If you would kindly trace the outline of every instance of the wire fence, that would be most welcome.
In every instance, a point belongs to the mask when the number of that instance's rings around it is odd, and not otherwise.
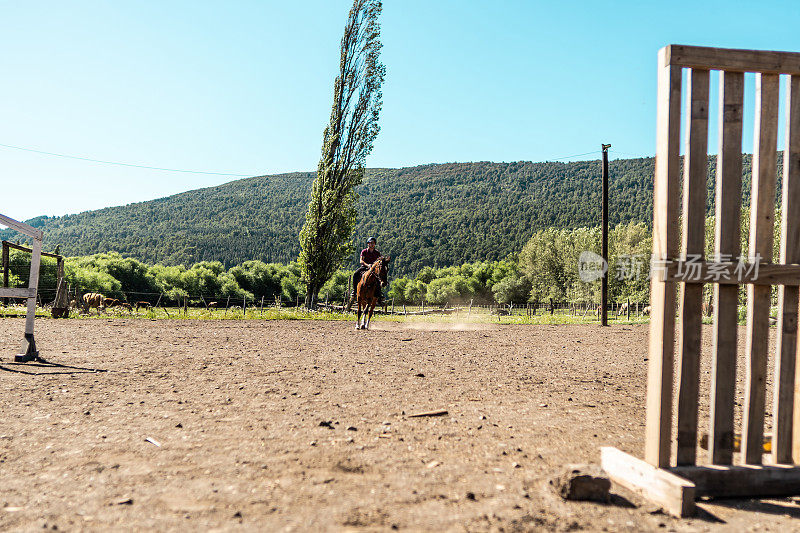
[[[120,314],[139,315],[158,310],[167,318],[187,316],[198,311],[207,311],[210,316],[217,316],[219,311],[224,316],[247,318],[263,316],[265,310],[284,309],[304,310],[305,303],[301,295],[286,299],[282,294],[257,298],[245,296],[208,293],[191,295],[171,296],[165,292],[142,292],[130,291],[114,293],[118,298],[105,298],[93,305],[84,302],[84,295],[94,292],[80,287],[67,286],[67,294],[70,308],[79,313],[88,313],[94,309]],[[602,305],[595,302],[514,302],[503,304],[466,301],[433,305],[424,301],[413,304],[387,299],[375,311],[379,314],[414,317],[419,316],[450,315],[458,317],[490,318],[513,317],[570,317],[570,320],[583,321],[599,320]],[[627,300],[609,303],[608,316],[610,320],[637,320],[649,315],[649,303]],[[353,313],[358,306],[350,305],[347,297],[333,298],[329,295],[316,303],[316,310],[337,313]],[[38,304],[41,310],[52,308],[57,292],[55,288],[42,288],[37,292]],[[11,298],[2,298],[0,302],[4,307],[12,308],[25,302]],[[6,309],[3,316],[15,316],[13,310]]]
[[[241,312],[242,316],[248,316],[247,311],[257,309],[263,316],[263,309],[300,309],[305,303],[300,293],[288,298],[284,293],[264,295],[255,298],[236,294],[216,294],[212,292],[192,294],[164,292],[113,291],[113,298],[107,298],[102,306],[104,310],[115,308],[124,313],[159,308],[168,316],[180,314],[177,310],[183,309],[183,315],[187,315],[189,310],[204,309],[211,312],[222,310],[223,314]],[[423,299],[415,304],[387,299],[377,312],[394,315],[413,316],[425,315],[488,316],[530,317],[549,315],[589,320],[599,319],[601,311],[598,302],[557,302],[552,300],[543,302],[513,302],[502,304],[472,300],[431,304]],[[38,294],[39,307],[45,309],[52,306],[57,294],[58,276],[55,259],[43,258]],[[626,300],[609,303],[608,313],[609,319],[633,320],[649,315],[648,302]],[[29,273],[29,254],[12,253],[9,266],[13,267],[10,286],[26,286]],[[348,310],[348,300],[339,290],[337,294],[324,294],[315,306],[317,310],[342,313]],[[67,290],[67,299],[70,308],[87,313],[89,307],[83,303],[83,295],[94,291],[90,288],[68,285]],[[14,299],[2,298],[0,304],[6,306],[13,304]]]

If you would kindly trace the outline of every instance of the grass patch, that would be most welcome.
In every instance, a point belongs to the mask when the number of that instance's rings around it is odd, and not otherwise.
[[[120,308],[113,308],[99,314],[94,310],[87,314],[72,310],[69,319],[82,320],[107,319],[160,320],[313,320],[338,321],[355,321],[355,312],[345,314],[334,311],[321,311],[309,312],[302,308],[248,308],[245,312],[240,308],[206,310],[201,308],[188,308],[185,313],[182,307],[157,308],[129,312]],[[494,315],[483,309],[471,312],[464,310],[451,314],[408,315],[398,314],[375,314],[372,320],[383,322],[440,323],[465,323],[511,325],[522,324],[541,325],[588,324],[599,324],[599,320],[594,313],[584,316],[565,313],[545,313],[528,316],[524,310],[508,315]],[[609,314],[609,324],[614,325],[640,324],[649,322],[649,316],[633,317],[630,321]],[[0,309],[0,318],[4,315],[25,315],[25,306],[9,306]],[[38,308],[36,317],[50,317],[49,309]],[[409,312],[420,310],[409,308]]]

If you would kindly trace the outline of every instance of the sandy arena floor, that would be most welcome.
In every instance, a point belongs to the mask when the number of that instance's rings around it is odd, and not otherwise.
[[[371,332],[356,332],[345,322],[97,320],[37,321],[37,341],[44,357],[66,365],[107,370],[103,373],[4,364],[0,377],[0,531],[62,530],[169,531],[206,530],[299,531],[379,530],[450,531],[607,530],[611,531],[800,530],[800,505],[794,500],[705,502],[699,518],[678,521],[616,486],[612,504],[564,502],[548,487],[548,479],[567,463],[598,462],[600,445],[612,445],[641,456],[643,440],[647,326],[496,326],[408,325],[378,321]],[[10,361],[18,347],[23,325],[21,318],[0,320],[2,361]],[[409,414],[446,408],[446,416],[410,418]]]

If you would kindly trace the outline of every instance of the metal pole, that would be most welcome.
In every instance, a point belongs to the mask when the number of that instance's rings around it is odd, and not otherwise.
[[[601,254],[606,266],[608,264],[608,149],[612,146],[609,144],[601,144],[602,150],[602,235]],[[607,308],[608,300],[608,270],[606,269],[601,278],[601,326],[608,326]]]

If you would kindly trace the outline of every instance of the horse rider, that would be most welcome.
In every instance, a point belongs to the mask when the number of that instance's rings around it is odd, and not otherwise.
[[[367,241],[367,248],[361,251],[360,258],[360,264],[357,270],[353,273],[352,280],[352,290],[351,301],[355,301],[357,286],[364,272],[368,270],[372,264],[376,262],[381,257],[381,254],[376,248],[377,241],[375,237],[369,237]],[[382,291],[379,295],[378,305],[382,304],[383,298]]]

